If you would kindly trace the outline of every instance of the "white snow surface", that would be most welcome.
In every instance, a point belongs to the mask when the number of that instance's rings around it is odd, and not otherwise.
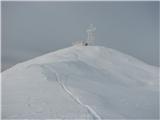
[[[147,64],[135,58],[112,49],[98,46],[73,46],[68,48],[62,49],[33,59],[23,63],[18,64],[2,73],[2,118],[5,119],[90,119],[88,120],[94,119],[98,120],[107,119],[159,119],[159,81],[158,77],[159,68]]]

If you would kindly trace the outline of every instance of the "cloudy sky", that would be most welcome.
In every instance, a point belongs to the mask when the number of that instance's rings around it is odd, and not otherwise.
[[[86,30],[87,26],[91,23],[95,25],[97,29],[96,34],[96,44],[101,45],[112,48],[131,55],[149,64],[157,66],[159,65],[158,60],[159,30],[158,32],[159,22],[159,2],[111,2],[106,2],[2,2],[2,71],[20,62],[22,62],[52,51],[66,47],[69,47],[73,41],[86,39]]]

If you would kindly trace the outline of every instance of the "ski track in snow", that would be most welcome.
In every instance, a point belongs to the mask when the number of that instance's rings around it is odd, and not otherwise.
[[[91,115],[94,119],[101,120],[101,117],[97,114],[95,110],[94,110],[88,105],[86,105],[80,101],[80,99],[74,95],[73,94],[63,83],[60,79],[59,74],[54,70],[47,66],[48,69],[55,73],[56,77],[56,79],[59,84],[64,90],[66,93],[67,91],[67,95],[68,93],[74,101],[79,104],[83,107],[87,109],[87,110]]]

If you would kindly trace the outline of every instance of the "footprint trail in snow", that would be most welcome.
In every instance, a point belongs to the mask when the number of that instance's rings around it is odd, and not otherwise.
[[[101,120],[101,117],[97,114],[95,110],[93,110],[93,108],[88,105],[85,104],[81,102],[79,98],[72,93],[63,83],[60,79],[60,77],[58,73],[53,69],[48,66],[47,67],[48,69],[54,73],[55,73],[56,77],[56,79],[59,84],[64,90],[67,94],[69,94],[72,99],[77,103],[79,104],[86,109],[88,109],[86,110],[90,113],[89,114],[94,118],[92,119]]]

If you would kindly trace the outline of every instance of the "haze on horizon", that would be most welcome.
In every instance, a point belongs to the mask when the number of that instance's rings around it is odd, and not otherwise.
[[[112,48],[128,54],[137,58],[147,63],[155,66],[159,66],[159,58],[158,60],[159,52],[159,1],[150,2],[152,1],[142,2],[139,1],[135,2],[110,2],[112,1],[104,2],[12,2],[2,1],[2,71],[20,62],[22,62],[47,53],[53,51],[66,47],[71,46],[72,42],[78,40],[82,40],[86,39],[86,29],[90,23],[94,24],[97,28],[96,33],[96,45],[100,45]]]

